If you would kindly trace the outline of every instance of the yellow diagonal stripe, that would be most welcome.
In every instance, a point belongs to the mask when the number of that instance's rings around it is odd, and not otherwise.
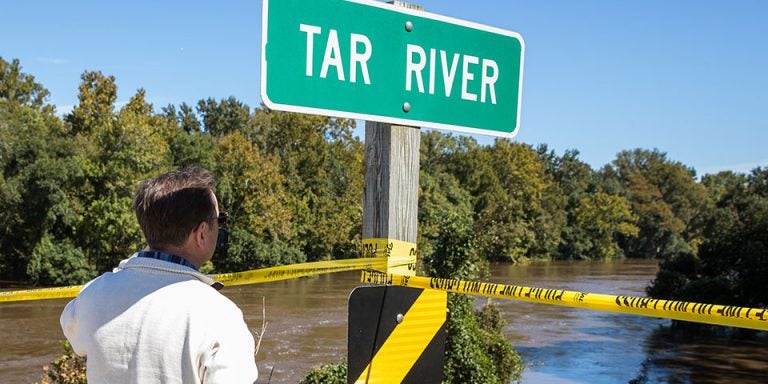
[[[368,384],[401,383],[407,374],[416,363],[420,356],[446,320],[446,313],[447,293],[439,291],[425,289],[404,316],[402,323],[398,324],[357,380],[357,384]]]
[[[768,309],[730,306],[646,298],[600,294],[553,289],[539,288],[450,279],[395,275],[372,271],[362,271],[361,281],[369,283],[432,289],[444,291],[505,299],[510,299],[588,309],[678,320],[768,331]]]

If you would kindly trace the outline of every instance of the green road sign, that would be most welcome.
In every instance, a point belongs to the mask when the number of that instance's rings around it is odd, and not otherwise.
[[[271,109],[343,117],[506,137],[513,137],[519,128],[523,69],[524,41],[517,33],[379,2],[356,0],[263,0],[261,91],[263,102]]]

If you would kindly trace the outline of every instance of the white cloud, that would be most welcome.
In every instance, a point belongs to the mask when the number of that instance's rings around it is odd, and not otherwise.
[[[58,58],[42,57],[38,57],[36,60],[39,62],[47,64],[60,65],[67,64],[69,61],[66,59]]]
[[[56,111],[56,116],[62,117],[67,114],[71,113],[75,106],[76,105],[55,105]],[[114,104],[115,111],[119,111],[123,107],[128,104],[128,101],[116,101]]]
[[[72,111],[74,107],[74,105],[57,105],[55,106],[56,110],[56,115],[60,117],[62,117]]]
[[[732,171],[738,173],[749,173],[751,170],[760,166],[764,167],[768,166],[768,159],[757,161],[744,163],[721,165],[712,166],[703,168],[698,171],[699,176],[707,174],[715,174],[722,171]]]

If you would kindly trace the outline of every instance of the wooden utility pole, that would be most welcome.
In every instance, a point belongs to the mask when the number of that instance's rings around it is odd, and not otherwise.
[[[369,256],[389,256],[387,272],[410,275],[415,275],[418,201],[420,130],[415,127],[400,126],[368,121],[366,125],[365,154],[365,175],[363,225],[363,242],[365,253]]]
[[[367,120],[365,135],[365,177],[363,223],[363,247],[365,256],[388,256],[389,260],[386,272],[407,275],[415,275],[417,231],[420,146],[420,131],[419,127],[401,126]],[[400,1],[391,1],[394,6],[423,10],[423,7],[405,3]],[[404,112],[409,107],[407,100],[403,100]]]

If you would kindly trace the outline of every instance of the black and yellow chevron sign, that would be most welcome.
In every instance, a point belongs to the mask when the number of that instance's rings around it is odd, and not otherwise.
[[[443,378],[445,326],[447,307],[447,293],[435,290],[388,286],[366,286],[355,288],[349,299],[348,341],[348,384],[421,383],[440,383]]]

